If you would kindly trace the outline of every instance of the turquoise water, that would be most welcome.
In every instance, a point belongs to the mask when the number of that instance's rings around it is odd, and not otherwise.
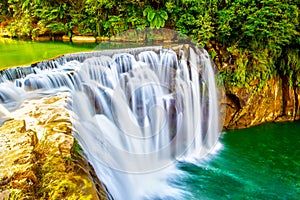
[[[224,134],[221,140],[223,147],[217,154],[212,156],[207,160],[196,165],[183,163],[179,164],[181,170],[186,174],[173,181],[174,186],[191,193],[186,195],[186,199],[214,200],[227,199],[249,199],[281,200],[300,199],[300,121],[291,123],[287,122],[283,123],[270,123],[247,129],[230,131]]]
[[[183,174],[169,181],[172,185],[187,192],[185,199],[206,200],[239,199],[264,199],[268,200],[277,199],[300,199],[300,122],[295,122],[291,123],[271,123],[258,126],[248,129],[229,131],[222,136],[221,141],[223,148],[215,155],[210,156],[207,160],[194,164],[180,163],[178,164]],[[54,42],[42,42],[20,41],[0,38],[0,69],[4,67],[26,65],[42,60],[52,58],[61,54],[93,50],[96,46],[101,49],[109,48],[112,46],[93,44],[83,44],[77,45],[72,43]],[[179,197],[174,196],[170,199],[179,199]]]

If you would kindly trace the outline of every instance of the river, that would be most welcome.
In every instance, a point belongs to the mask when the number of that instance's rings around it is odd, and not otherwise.
[[[287,122],[283,123],[270,123],[242,130],[225,131],[220,139],[222,147],[216,154],[208,156],[205,160],[193,164],[179,161],[178,166],[182,172],[178,177],[171,177],[168,183],[175,188],[186,191],[186,195],[183,199],[206,199],[210,200],[231,199],[300,199],[300,122]],[[76,52],[89,51],[95,48],[98,44],[78,44],[58,42],[43,42],[21,41],[0,38],[0,68],[4,68],[12,66],[21,66],[47,59],[55,57],[62,54]],[[169,195],[171,199],[179,199],[175,196]]]

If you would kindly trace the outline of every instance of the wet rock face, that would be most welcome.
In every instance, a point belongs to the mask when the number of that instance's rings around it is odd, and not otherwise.
[[[245,128],[260,124],[265,122],[280,121],[287,121],[298,120],[300,119],[299,104],[300,97],[299,88],[295,87],[295,88],[284,85],[282,80],[278,77],[273,79],[269,80],[265,87],[259,90],[256,85],[252,86],[248,88],[242,87],[226,87],[226,116],[224,126],[225,129],[230,129]]]
[[[70,115],[66,107],[66,103],[68,99],[68,94],[61,93],[51,97],[47,97],[39,99],[26,100],[20,108],[10,115],[14,118],[5,122],[0,128],[0,198],[17,197],[17,199],[21,198],[38,199],[42,198],[49,199],[56,197],[56,199],[72,198],[79,199],[106,199],[106,195],[100,184],[95,182],[95,177],[91,176],[93,170],[74,148],[74,139],[72,135],[72,125],[70,121]]]

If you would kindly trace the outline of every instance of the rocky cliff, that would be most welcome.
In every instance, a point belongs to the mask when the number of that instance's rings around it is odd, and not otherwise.
[[[222,108],[226,108],[226,111],[223,129],[234,129],[245,128],[267,122],[288,121],[300,120],[300,111],[299,107],[300,99],[300,51],[293,47],[286,47],[280,52],[273,52],[267,48],[262,50],[257,47],[253,48],[244,48],[236,46],[229,46],[213,41],[211,41],[206,47],[220,73],[219,78],[223,80],[224,84],[224,88],[225,98],[222,98]]]
[[[274,78],[269,80],[265,86],[261,88],[256,84],[246,87],[241,86],[237,87],[232,87],[226,86],[226,102],[222,102],[226,109],[226,115],[224,125],[224,129],[232,129],[245,128],[267,122],[280,121],[291,121],[300,119],[300,111],[299,107],[300,97],[300,88],[298,87],[289,86],[286,80],[279,77]]]

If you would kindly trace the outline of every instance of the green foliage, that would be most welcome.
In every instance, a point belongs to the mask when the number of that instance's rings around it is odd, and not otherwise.
[[[180,32],[189,36],[196,42],[203,46],[209,43],[213,38],[215,34],[214,33],[215,28],[213,19],[214,15],[213,11],[216,7],[216,2],[217,1],[213,0],[209,2],[203,0],[197,1],[181,1],[169,0],[166,4],[166,9],[170,14],[173,21],[172,23],[177,27]]]
[[[289,86],[296,86],[300,87],[300,50],[298,49],[297,49],[288,48],[284,49],[284,56],[281,56],[280,60],[279,58],[279,70],[281,75],[289,77]]]
[[[75,154],[82,154],[83,151],[77,140],[74,140],[74,143],[73,150]]]
[[[31,36],[32,24],[32,19],[29,13],[26,11],[27,12],[23,13],[22,17],[17,17],[16,20],[15,20],[8,25],[6,26],[6,30],[9,36],[14,37],[29,37]]]
[[[147,17],[148,22],[150,23],[150,27],[153,28],[158,28],[166,26],[165,25],[165,21],[168,19],[168,15],[166,11],[161,9],[159,10],[155,10],[151,7],[149,5],[148,7],[144,9],[143,14],[144,17]]]
[[[258,1],[237,0],[239,1],[225,1],[219,5],[223,8],[216,10],[216,29],[215,40],[227,46],[239,49],[239,54],[230,52],[235,59],[234,71],[226,68],[222,73],[227,83],[231,85],[243,85],[258,81],[260,87],[264,86],[267,80],[277,74],[284,76],[288,76],[291,83],[296,82],[293,77],[295,73],[289,58],[289,53],[283,51],[288,47],[293,52],[299,51],[299,7],[295,1],[262,0]],[[246,70],[246,77],[243,81],[244,74]],[[248,62],[245,69],[245,63],[248,59]],[[242,55],[247,53],[247,57]],[[296,60],[294,55],[294,60]]]
[[[221,72],[221,75],[225,82],[231,86],[243,86],[247,87],[253,83],[257,84],[258,88],[264,87],[267,81],[275,75],[277,74],[276,64],[273,58],[268,49],[261,49],[251,50],[235,46],[232,46],[226,49],[235,59],[235,64],[229,67],[225,67]]]
[[[291,1],[288,3],[285,1],[270,0],[252,1],[241,0],[239,1],[230,1],[226,4],[223,4],[223,8],[217,11],[217,38],[220,42],[224,42],[224,39],[229,40],[230,44],[234,44],[238,42],[241,45],[248,46],[249,42],[255,40],[259,42],[261,46],[275,48],[280,48],[280,45],[290,45],[299,35],[299,18],[298,20],[299,9],[296,4],[296,2]]]
[[[33,12],[33,16],[39,19],[37,26],[33,29],[33,33],[48,33],[46,32],[55,33],[62,33],[67,34],[73,27],[72,21],[69,21],[70,17],[69,11],[68,7],[66,3],[64,3],[57,6],[49,7],[46,8],[43,4],[36,4]]]
[[[0,0],[0,23],[4,21],[8,16],[9,15],[8,10],[8,5],[7,0]]]

